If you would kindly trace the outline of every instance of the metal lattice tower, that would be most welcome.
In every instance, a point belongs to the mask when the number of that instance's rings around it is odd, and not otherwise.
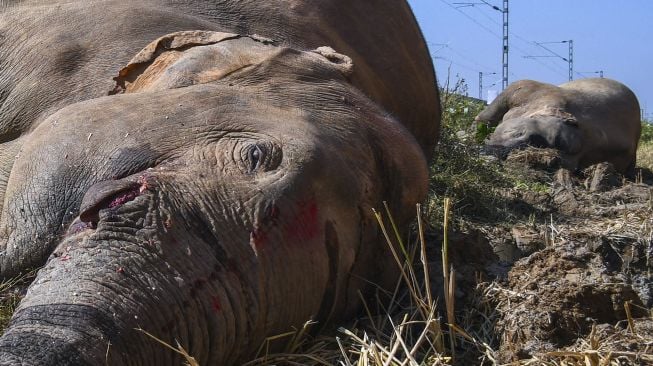
[[[483,96],[482,92],[483,88],[482,84],[483,82],[483,72],[479,72],[479,99],[483,100]]]
[[[496,72],[488,72],[490,73],[479,72],[479,99],[482,100],[486,100],[483,95],[483,75],[486,74],[492,75],[496,75]],[[490,87],[496,84],[497,83],[490,85]]]
[[[489,6],[493,9],[502,13],[503,17],[502,61],[502,90],[505,90],[508,84],[508,77],[509,71],[508,66],[509,44],[508,8],[508,4],[509,0],[503,0],[503,9],[489,3],[485,0],[479,0],[482,2],[460,2],[452,3],[461,7],[473,7],[476,5],[485,5]],[[479,99],[483,99],[481,94],[482,88],[482,73],[479,73]]]
[[[509,41],[508,37],[509,33],[508,18],[509,13],[508,10],[508,0],[503,0],[503,8],[502,12],[503,16],[503,40],[502,75],[502,91],[508,86],[508,75],[509,71],[508,67],[509,45]]]

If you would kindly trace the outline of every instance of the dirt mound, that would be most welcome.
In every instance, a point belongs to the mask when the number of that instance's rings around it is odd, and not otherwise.
[[[461,313],[469,312],[469,307],[485,307],[485,323],[491,322],[493,331],[485,335],[498,362],[573,358],[587,339],[606,340],[618,334],[630,339],[617,342],[612,349],[603,343],[603,349],[614,351],[612,360],[617,360],[616,354],[627,364],[641,364],[653,358],[653,332],[650,309],[653,305],[652,259],[653,255],[653,188],[647,171],[640,172],[633,182],[619,175],[610,164],[601,163],[579,172],[572,172],[563,168],[555,151],[531,149],[507,157],[504,167],[535,180],[549,189],[543,190],[502,190],[501,195],[539,208],[539,212],[516,222],[492,224],[469,221],[460,217],[459,231],[469,233],[468,240],[458,240],[459,251],[465,252],[464,258],[454,257],[453,264],[461,268],[460,274],[481,273],[486,280],[474,284],[468,279],[460,278],[457,294],[466,308]],[[639,317],[637,333],[624,330]],[[492,248],[493,255],[478,249],[479,242]],[[463,294],[476,293],[475,301]],[[470,327],[488,327],[470,323]],[[522,204],[514,210],[524,210]]]
[[[643,303],[636,291],[622,272],[608,270],[609,265],[600,251],[596,252],[589,249],[586,243],[572,241],[546,248],[517,262],[509,272],[506,283],[495,293],[494,301],[501,316],[497,324],[502,336],[500,350],[502,358],[507,361],[517,358],[532,357],[538,352],[549,351],[574,344],[577,338],[589,333],[593,324],[614,324],[627,318],[624,303],[629,302],[633,308],[634,316],[647,316],[643,311]]]

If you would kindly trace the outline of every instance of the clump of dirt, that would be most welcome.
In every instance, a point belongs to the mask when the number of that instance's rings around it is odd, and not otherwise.
[[[563,160],[558,150],[554,149],[524,149],[522,150],[515,150],[508,155],[504,164],[509,167],[520,169],[525,167],[529,169],[528,173],[543,176],[542,172],[551,172],[555,171],[563,166]]]
[[[502,190],[504,196],[537,208],[532,215],[512,216],[526,218],[516,222],[488,224],[464,217],[458,217],[458,239],[450,245],[465,255],[453,257],[452,262],[465,276],[458,281],[457,292],[460,296],[459,318],[466,318],[470,312],[486,312],[483,325],[468,323],[469,328],[484,328],[484,340],[493,350],[495,361],[506,362],[529,359],[543,360],[558,357],[572,357],[590,336],[603,342],[601,346],[635,365],[644,360],[653,360],[653,330],[650,310],[653,305],[653,181],[649,171],[640,171],[633,181],[619,175],[609,163],[603,163],[575,172],[565,169],[554,150],[529,149],[509,156],[504,164],[504,168],[538,182],[538,189]],[[635,333],[626,331],[629,321],[640,325]],[[615,338],[618,333],[622,339],[610,349],[608,339]],[[523,203],[514,210],[524,210]],[[487,331],[489,321],[493,332]]]
[[[538,352],[547,351],[573,344],[579,336],[588,334],[593,324],[614,324],[626,318],[625,305],[627,301],[633,305],[634,316],[647,316],[642,310],[644,304],[623,273],[607,270],[602,254],[589,250],[586,243],[572,241],[551,246],[515,263],[502,287],[494,294],[498,312],[502,315],[497,324],[498,329],[502,334],[502,341],[499,350],[503,359],[509,361],[517,358],[532,357]]]

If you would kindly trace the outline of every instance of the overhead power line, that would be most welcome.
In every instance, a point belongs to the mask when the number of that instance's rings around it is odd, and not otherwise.
[[[494,32],[494,30],[490,29],[467,14],[444,0],[440,0],[440,1],[454,10],[458,12],[480,27],[482,28],[494,36],[499,39],[502,39],[502,36],[497,33]]]
[[[430,46],[434,46],[439,47],[437,50],[431,51],[431,56],[435,58],[446,59],[446,57],[439,55],[434,55],[434,54],[444,50],[449,51],[454,54],[458,57],[468,62],[468,65],[472,64],[476,65],[476,68],[466,67],[466,68],[477,72],[483,70],[491,70],[492,68],[485,65],[481,64],[471,57],[464,54],[458,49],[453,47],[448,43],[442,43],[426,42]]]
[[[463,64],[460,63],[452,60],[450,58],[438,56],[432,56],[432,59],[437,60],[443,60],[448,62],[459,67],[466,69],[469,71],[476,72],[478,71],[478,69],[472,66]]]
[[[465,55],[459,51],[449,45],[448,45],[444,48],[446,48],[453,53],[469,62],[470,62],[478,66],[478,70],[490,70],[493,68],[481,64],[472,58],[468,56]]]
[[[497,6],[491,4],[484,0],[480,2],[476,2],[454,3],[452,4],[460,6],[455,7],[451,4],[446,3],[479,25],[486,29],[486,27],[460,10],[459,7],[474,7],[477,5],[486,5],[499,12],[502,13],[503,22],[502,27],[502,37],[501,35],[502,43],[502,90],[506,88],[508,84],[509,66],[509,5],[509,0],[503,0],[503,7],[502,9]],[[491,33],[494,32],[487,30]]]
[[[599,70],[595,71],[579,71],[575,73],[581,77],[585,77],[584,74],[598,74],[600,78],[603,78],[604,76],[604,71],[603,70]]]
[[[515,44],[510,44],[511,49],[524,57],[529,58],[543,67],[558,75],[563,76],[562,72],[563,68],[557,63],[549,61],[545,58],[533,58],[529,56],[534,53],[525,49]],[[474,17],[448,2],[444,0],[440,0],[441,2],[462,15],[492,36],[503,40],[504,38],[489,27],[482,23]],[[496,25],[500,24],[493,20],[480,9],[484,8],[497,10],[498,6],[494,5],[487,1],[479,0],[481,2],[455,3],[453,4],[464,5],[462,8],[473,7],[486,18],[491,20]],[[540,48],[535,42],[527,40],[523,37],[513,32],[508,29],[504,29],[507,35],[513,36],[515,40],[522,42],[524,45],[536,48]],[[462,57],[476,65],[483,66],[469,58]],[[502,79],[502,85],[504,88],[507,83],[507,77]],[[507,75],[517,78],[519,77],[508,70]],[[502,52],[508,53],[506,48],[502,47]],[[484,66],[480,69],[485,70],[492,69]],[[503,0],[506,4],[509,0]],[[464,68],[471,70],[468,66]],[[506,36],[505,43],[508,43]],[[502,63],[506,66],[506,62]],[[556,70],[558,67],[560,71]],[[478,72],[479,70],[473,70]]]
[[[573,40],[562,40],[564,41],[541,42],[535,42],[536,46],[537,45],[551,54],[559,58],[568,63],[568,75],[569,81],[572,81],[574,72],[573,69]],[[566,58],[560,55],[547,47],[544,46],[544,44],[559,44],[562,43],[568,43],[568,57]],[[532,57],[537,57],[536,55]]]
[[[481,15],[486,19],[493,23],[495,25],[500,27],[502,25],[482,10],[482,7],[473,7],[477,12],[477,13]]]

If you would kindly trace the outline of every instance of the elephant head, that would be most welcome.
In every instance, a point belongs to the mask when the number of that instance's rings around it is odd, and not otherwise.
[[[522,148],[528,146],[557,149],[567,156],[572,156],[576,154],[581,150],[582,144],[582,136],[575,118],[570,116],[566,117],[553,114],[539,115],[521,116],[505,120],[498,125],[486,142],[486,150],[493,151],[507,152],[513,149]]]
[[[51,364],[173,364],[176,356],[134,329],[139,327],[168,342],[176,340],[202,364],[231,364],[255,350],[266,335],[279,333],[312,318],[323,322],[350,314],[357,309],[358,292],[388,284],[392,267],[371,211],[386,199],[400,224],[409,221],[416,203],[425,197],[427,182],[426,163],[419,145],[405,128],[346,81],[353,66],[348,58],[325,47],[309,52],[278,46],[260,38],[213,32],[195,31],[170,34],[145,47],[118,75],[112,95],[67,106],[49,117],[32,132],[16,158],[7,186],[1,221],[2,256],[0,262],[3,277],[46,262],[0,340],[0,362]]]
[[[486,122],[496,128],[486,141],[485,151],[504,157],[512,150],[528,146],[557,149],[570,160],[581,151],[583,143],[583,133],[576,117],[567,111],[564,93],[561,89],[555,86],[530,80],[521,80],[512,84],[478,115],[474,120]]]

